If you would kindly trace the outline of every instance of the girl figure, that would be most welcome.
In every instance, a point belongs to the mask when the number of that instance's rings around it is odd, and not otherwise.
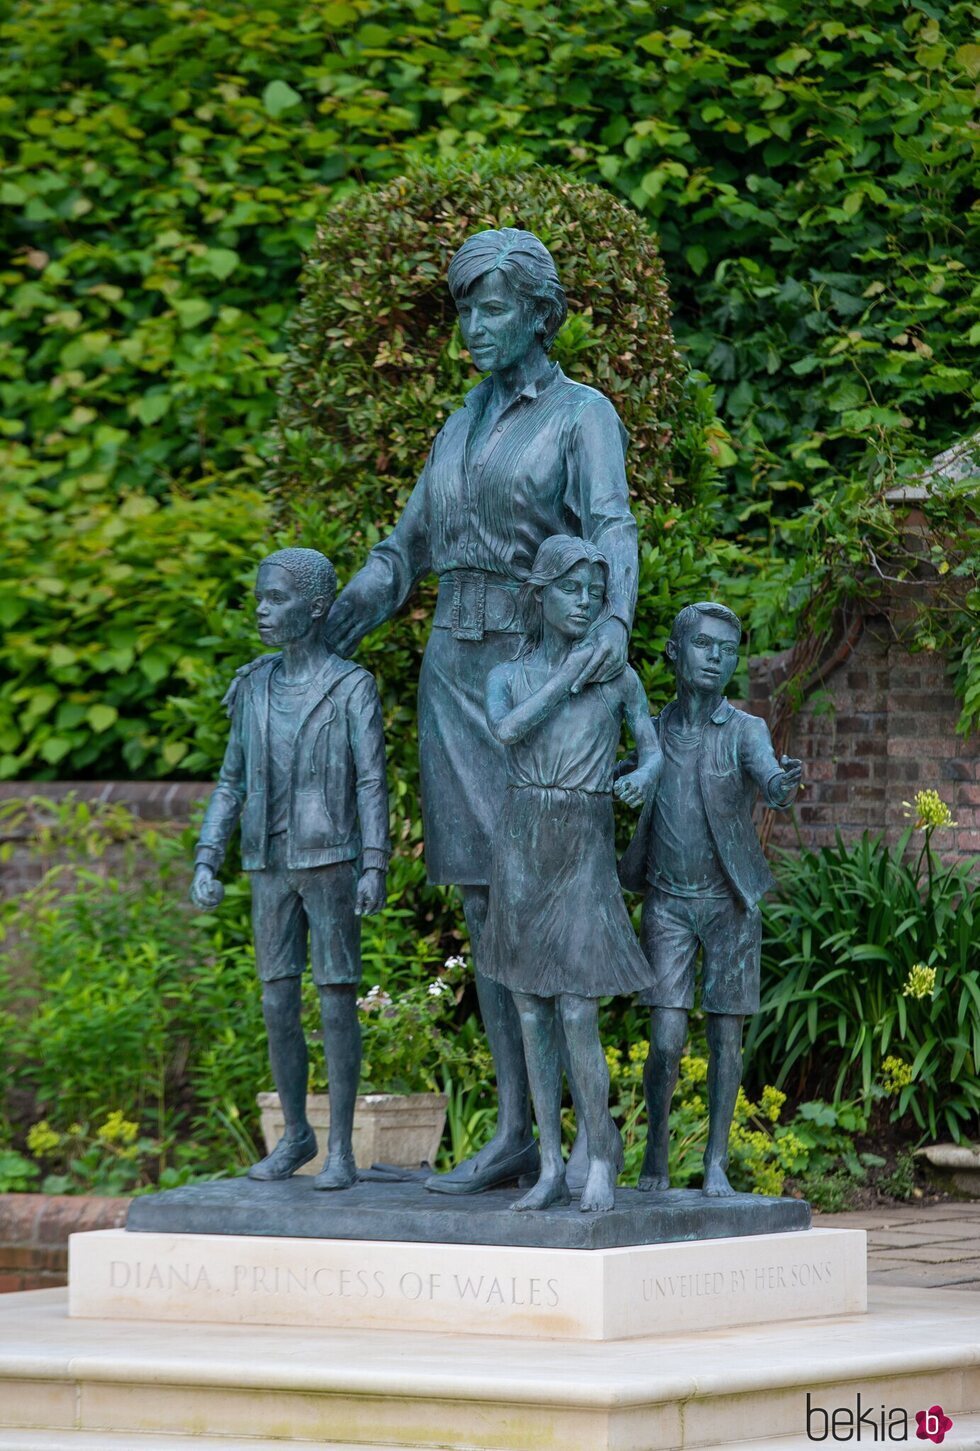
[[[637,807],[656,786],[663,760],[640,681],[629,665],[610,682],[582,684],[591,647],[583,642],[607,605],[608,567],[599,549],[587,540],[556,534],[543,541],[518,599],[525,633],[516,658],[491,670],[485,691],[489,729],[507,752],[508,788],[493,846],[488,916],[482,946],[483,972],[515,994],[540,1141],[541,1171],[538,1181],[513,1207],[518,1210],[540,1210],[570,1202],[561,1150],[560,1117],[562,1072],[558,1024],[563,1028],[588,1142],[589,1166],[580,1206],[583,1211],[610,1211],[622,1158],[621,1141],[608,1107],[609,1078],[598,1030],[598,998],[640,992],[650,983],[650,970],[630,924],[617,878],[612,800],[615,757],[624,718],[638,747],[638,769],[615,783],[616,795]]]

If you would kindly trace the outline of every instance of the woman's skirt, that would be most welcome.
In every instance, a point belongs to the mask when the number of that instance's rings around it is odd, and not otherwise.
[[[505,750],[490,732],[485,713],[486,680],[494,666],[514,658],[521,637],[510,631],[488,631],[480,641],[457,639],[449,629],[435,627],[429,637],[420,671],[418,714],[423,826],[428,879],[435,884],[487,885],[490,879],[492,839],[505,801],[507,774]]]

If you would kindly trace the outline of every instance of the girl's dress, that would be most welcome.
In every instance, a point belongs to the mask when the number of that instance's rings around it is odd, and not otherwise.
[[[651,972],[631,926],[618,881],[615,856],[612,779],[623,714],[623,684],[634,675],[628,666],[626,676],[609,684],[588,686],[556,707],[543,722],[507,750],[509,783],[493,846],[488,917],[480,947],[480,970],[511,990],[546,997],[567,993],[590,997],[633,994],[651,985]],[[534,692],[524,660],[517,661],[511,677],[509,706],[514,708]]]

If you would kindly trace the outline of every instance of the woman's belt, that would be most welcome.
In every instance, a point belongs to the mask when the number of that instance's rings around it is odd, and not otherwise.
[[[473,569],[454,569],[440,576],[438,595],[434,618],[434,628],[449,629],[457,640],[480,641],[487,632],[520,633],[521,629],[517,608],[518,581],[500,575]]]

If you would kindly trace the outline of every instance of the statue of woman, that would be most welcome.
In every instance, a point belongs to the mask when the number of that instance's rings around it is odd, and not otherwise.
[[[537,1183],[512,1207],[536,1211],[570,1201],[561,1149],[561,1060],[558,1029],[563,1028],[576,1083],[576,1105],[587,1129],[588,1171],[580,1206],[583,1211],[610,1211],[622,1158],[621,1140],[608,1108],[609,1075],[599,1036],[598,998],[645,991],[653,975],[630,924],[617,877],[612,800],[616,751],[624,721],[637,742],[639,768],[615,782],[616,795],[638,806],[654,791],[664,761],[640,681],[629,665],[610,683],[579,685],[588,650],[582,643],[605,607],[608,570],[603,554],[589,542],[560,534],[543,541],[518,601],[526,635],[515,660],[495,667],[487,681],[486,710],[492,732],[507,751],[508,787],[494,842],[488,916],[481,945],[481,971],[513,992],[519,1015],[540,1141],[541,1173]]]
[[[471,1193],[506,1183],[537,1168],[519,1023],[510,993],[480,971],[480,938],[486,915],[493,829],[506,789],[504,751],[488,727],[483,704],[489,671],[514,655],[518,631],[517,594],[545,537],[572,533],[601,547],[609,567],[608,612],[581,644],[581,684],[614,679],[624,667],[636,596],[637,545],[624,468],[627,435],[611,403],[595,389],[569,380],[547,354],[568,310],[552,257],[534,234],[506,227],[470,236],[451,261],[448,278],[464,341],[477,367],[489,373],[441,429],[401,518],[342,591],[331,611],[327,632],[332,649],[349,655],[362,637],[398,611],[421,579],[433,571],[440,577],[438,599],[419,684],[419,740],[426,863],[431,882],[459,886],[474,956],[478,997],[497,1076],[498,1122],[494,1138],[480,1153],[427,1185],[440,1192]]]

